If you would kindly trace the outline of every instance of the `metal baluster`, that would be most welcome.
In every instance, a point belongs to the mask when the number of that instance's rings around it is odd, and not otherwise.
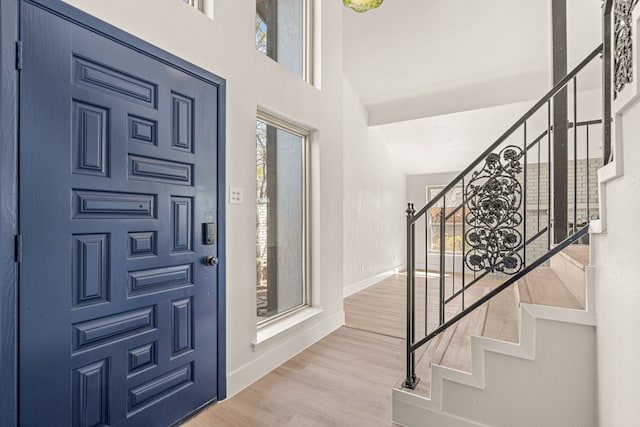
[[[552,228],[551,216],[552,208],[551,188],[552,180],[552,165],[551,160],[552,156],[551,151],[551,131],[552,133],[551,124],[551,100],[547,101],[548,123],[547,131],[548,153],[548,177],[547,181],[548,191],[547,197],[548,197],[547,225],[547,250],[551,250]]]
[[[589,124],[586,127],[586,159],[587,163],[586,174],[586,181],[587,203],[587,224],[590,219],[590,166],[589,143]]]
[[[536,143],[537,145],[537,232],[541,231],[540,230],[540,185],[541,179],[540,175],[541,171],[541,144],[539,139]]]
[[[443,196],[443,206],[440,212],[440,278],[439,276],[440,282],[440,296],[439,319],[439,325],[442,325],[445,321],[445,250],[445,228],[444,223],[445,219],[445,215],[446,197]]]
[[[527,124],[526,120],[523,124],[524,152],[524,166],[523,171],[524,175],[523,180],[523,234],[523,267],[526,267],[527,263],[526,254],[526,244],[527,240],[526,236],[527,218],[527,152],[528,154],[527,145]]]
[[[612,70],[613,72],[613,53],[614,49],[612,25],[612,15],[613,0],[605,0],[603,10],[602,38],[603,42],[602,55],[602,59],[603,105],[602,109],[603,117],[602,140],[603,144],[603,164],[607,164],[612,158],[611,136],[612,132],[612,109],[613,87]]]
[[[456,233],[456,215],[454,212],[453,217],[453,243],[452,264],[452,294],[456,293],[455,292],[455,266],[456,244],[456,239],[455,241]]]
[[[424,325],[425,337],[428,333],[428,253],[430,248],[429,235],[429,223],[428,219],[429,211],[427,211],[424,216],[425,218],[425,253],[424,257],[425,263],[425,290],[424,321]]]
[[[463,176],[462,181],[462,243],[462,258],[461,256],[462,264],[462,311],[465,307],[465,287],[466,283],[465,272],[465,259],[466,255],[465,248],[466,242],[465,244],[466,212],[466,203],[465,180]]]
[[[577,116],[577,76],[573,78],[574,100],[574,127],[573,131],[574,141],[574,180],[573,203],[574,214],[573,227],[573,233],[575,234],[577,230],[577,189],[577,172],[578,170],[577,165],[578,161],[577,144],[577,131],[578,127]]]

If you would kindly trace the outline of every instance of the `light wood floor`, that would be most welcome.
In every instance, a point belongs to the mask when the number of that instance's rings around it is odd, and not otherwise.
[[[233,397],[207,408],[186,423],[187,427],[211,427],[226,426],[250,427],[361,426],[393,426],[391,419],[391,388],[403,377],[405,366],[405,296],[406,276],[399,273],[345,300],[346,325],[334,332]],[[418,373],[423,379],[422,385],[428,394],[430,363],[434,355],[436,345],[420,348],[416,356],[419,360]],[[430,307],[429,326],[436,323],[438,278],[429,278],[427,288],[427,299]],[[418,324],[424,325],[425,287],[423,278],[421,287],[418,282],[416,299]],[[470,289],[465,296],[466,305],[479,297],[495,282],[486,281]],[[459,298],[452,301],[447,311],[447,318],[460,309]],[[446,279],[447,289],[451,290],[452,276]],[[444,353],[435,355],[441,361],[446,357]],[[422,325],[418,335],[425,331]]]
[[[207,408],[184,424],[189,427],[294,427],[347,426],[360,427],[393,426],[391,419],[391,389],[404,376],[405,344],[405,297],[406,275],[397,274],[345,299],[344,304],[346,324],[235,396]],[[416,371],[421,380],[415,392],[426,397],[430,395],[431,364],[438,364],[468,372],[471,365],[471,335],[479,335],[512,342],[518,342],[517,311],[519,302],[581,308],[557,275],[550,268],[540,268],[531,273],[515,287],[508,288],[416,352]],[[431,330],[437,321],[439,278],[430,276],[427,280],[423,277],[416,280],[416,336],[421,337],[425,329],[424,312],[428,306],[427,330]],[[484,280],[465,291],[465,305],[472,303],[496,286],[497,282]],[[562,256],[588,262],[588,248],[573,247]],[[445,287],[447,295],[460,288],[461,278],[459,274],[446,276]],[[461,310],[462,302],[459,296],[447,306],[446,319]]]

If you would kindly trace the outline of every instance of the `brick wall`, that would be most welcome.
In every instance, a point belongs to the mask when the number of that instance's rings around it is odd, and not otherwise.
[[[539,169],[537,164],[527,165],[526,226],[526,233],[527,239],[531,238],[540,230],[547,226],[548,216],[548,192],[549,188],[548,169],[548,163],[541,163]],[[602,159],[590,159],[587,165],[587,159],[577,161],[577,180],[575,184],[577,191],[577,221],[579,225],[598,217],[597,171],[602,165]],[[547,233],[532,242],[527,248],[527,263],[534,261],[546,252],[548,246]],[[568,161],[568,220],[571,225],[574,221],[574,161]],[[520,180],[524,178],[522,173]]]

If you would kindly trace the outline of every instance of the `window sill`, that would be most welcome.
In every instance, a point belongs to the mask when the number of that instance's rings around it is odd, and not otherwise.
[[[284,318],[273,323],[258,329],[256,340],[252,343],[254,351],[274,338],[296,327],[321,314],[324,310],[319,308],[311,307],[307,307]]]

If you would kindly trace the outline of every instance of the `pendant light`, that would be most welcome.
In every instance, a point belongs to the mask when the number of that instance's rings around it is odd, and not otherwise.
[[[379,7],[383,2],[383,0],[343,0],[344,6],[348,7],[357,12],[361,13]]]

